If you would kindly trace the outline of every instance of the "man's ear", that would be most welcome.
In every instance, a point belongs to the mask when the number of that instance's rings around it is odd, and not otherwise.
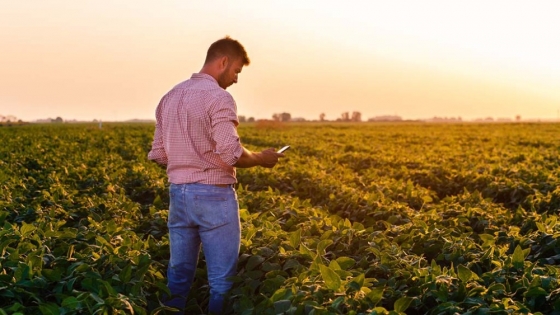
[[[228,56],[222,56],[220,59],[220,64],[221,70],[226,69],[229,62],[229,60]]]

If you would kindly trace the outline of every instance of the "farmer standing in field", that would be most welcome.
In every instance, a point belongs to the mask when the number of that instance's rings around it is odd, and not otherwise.
[[[251,152],[242,146],[236,129],[238,122],[236,103],[226,88],[237,82],[239,73],[250,61],[244,48],[239,42],[227,36],[215,42],[209,47],[204,65],[199,73],[194,73],[191,78],[177,85],[162,98],[156,110],[156,125],[153,143],[147,158],[167,167],[169,183],[170,203],[168,222],[170,245],[170,259],[167,273],[169,290],[173,296],[165,304],[182,310],[185,306],[187,296],[193,282],[201,244],[203,249],[207,267],[210,290],[209,313],[221,314],[224,303],[224,296],[233,284],[227,279],[236,273],[240,244],[240,226],[237,196],[233,185],[236,181],[236,167],[245,168],[256,166],[273,167],[283,155],[271,148],[260,152]]]

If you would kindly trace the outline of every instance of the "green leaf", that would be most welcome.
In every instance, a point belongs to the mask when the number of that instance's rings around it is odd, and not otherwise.
[[[6,211],[0,211],[0,225],[4,225],[6,217],[7,217],[9,213]]]
[[[361,231],[365,230],[365,228],[363,224],[359,222],[354,222],[352,225],[352,229],[356,230],[357,231]]]
[[[339,265],[341,269],[346,270],[350,269],[351,268],[355,265],[355,260],[351,258],[342,256],[336,259],[336,261]]]
[[[523,251],[521,247],[518,244],[514,251],[512,258],[512,262],[514,267],[518,269],[522,269],[524,265],[525,256]]]
[[[423,197],[422,195],[422,199],[425,203],[429,203],[433,202],[433,198],[432,198],[428,195],[424,195]]]
[[[75,309],[79,306],[81,302],[75,297],[71,296],[69,297],[68,297],[63,300],[61,305],[66,308]]]
[[[382,315],[389,314],[389,313],[385,308],[381,307],[375,307],[370,314],[371,315]]]
[[[289,311],[292,305],[290,300],[280,300],[273,303],[274,307],[275,314],[283,314]]]
[[[495,244],[495,239],[493,235],[487,234],[478,234],[478,235],[481,239],[483,242],[482,247],[484,248],[492,246]]]
[[[60,314],[60,312],[59,308],[56,304],[52,303],[45,303],[38,306],[42,314],[45,315],[56,315]]]
[[[325,240],[323,240],[318,243],[317,248],[317,254],[320,255],[324,255],[326,254],[325,249],[333,243],[333,241],[329,239]]]
[[[271,299],[271,301],[276,302],[285,299],[291,292],[291,290],[286,288],[281,288],[277,290],[276,290],[272,296]]]
[[[111,249],[111,251],[112,253],[114,249],[113,247],[103,236],[99,235],[97,235],[96,238],[97,242]]]
[[[467,294],[470,297],[475,297],[485,293],[487,290],[484,286],[478,285],[479,286],[470,287],[470,288]]]
[[[33,232],[36,228],[33,224],[28,224],[24,222],[23,221],[21,228],[20,227],[20,232],[22,235],[23,236],[27,236]]]
[[[341,280],[337,273],[335,271],[328,267],[324,265],[319,265],[321,275],[327,287],[331,290],[336,291],[340,288],[341,284]]]
[[[505,293],[506,288],[503,284],[499,283],[496,283],[488,287],[488,292],[500,291],[497,293],[499,294],[503,294],[504,291]]]
[[[427,231],[428,229],[428,225],[422,220],[415,219],[414,218],[413,223],[416,225],[422,228],[422,230]]]
[[[284,264],[282,267],[283,270],[288,270],[294,268],[298,269],[301,265],[297,260],[293,259],[288,259]]]
[[[358,288],[356,289],[358,290],[363,287],[365,280],[365,275],[366,274],[362,273],[352,279],[351,283],[356,283]]]
[[[442,275],[441,274],[441,268],[433,258],[431,261],[431,273],[436,276]]]
[[[245,229],[245,237],[244,239],[248,241],[251,240],[258,231],[258,229],[252,226]]]
[[[243,222],[247,222],[250,218],[250,214],[247,209],[241,209],[239,210],[240,220]]]
[[[0,245],[0,249],[1,253],[0,257],[5,255],[6,249],[11,243],[17,242],[17,239],[13,238],[2,242]]]
[[[128,264],[119,274],[119,278],[123,283],[127,283],[130,282],[132,275],[132,268],[130,264]]]
[[[394,304],[394,310],[399,313],[404,312],[410,305],[413,300],[413,298],[407,297],[400,297]]]
[[[338,264],[336,260],[332,260],[329,264],[329,268],[331,268],[331,269],[336,271],[341,270],[341,268],[339,264]]]
[[[289,241],[290,245],[295,249],[299,247],[301,240],[301,229],[299,229],[295,231],[291,233],[290,232]]]
[[[154,198],[153,204],[157,209],[161,209],[165,206],[163,206],[163,202],[160,196],[158,195]]]
[[[472,277],[473,272],[466,267],[462,265],[459,265],[458,268],[458,276],[461,281],[465,283],[469,281]]]
[[[77,234],[77,229],[67,228],[65,228],[65,229],[57,234],[57,238],[63,239],[67,238],[68,239],[75,239],[78,233]]]
[[[43,269],[42,268],[41,273],[44,277],[50,281],[57,282],[61,280],[62,272],[58,269]]]
[[[535,223],[537,227],[538,231],[545,233],[548,232],[546,228],[543,224],[539,222],[535,222]]]
[[[25,307],[21,304],[17,302],[11,306],[7,308],[3,309],[0,308],[1,311],[6,310],[10,312],[10,314],[15,314],[19,312],[17,311],[24,310],[25,310]],[[7,313],[2,313],[5,314]],[[18,313],[21,314],[23,313]]]
[[[548,292],[544,289],[541,287],[530,287],[525,294],[526,299],[527,298],[530,297],[543,296],[547,296],[548,294]]]
[[[26,264],[22,263],[18,263],[18,268],[15,270],[14,275],[16,282],[21,282],[30,279],[30,271],[31,271],[30,267]]]
[[[103,286],[104,289],[105,287],[105,292],[107,295],[112,297],[117,296],[117,291],[111,285],[108,281],[100,280],[99,281]]]
[[[374,305],[378,303],[382,300],[383,297],[384,287],[374,287],[367,295],[367,297],[371,300]]]
[[[315,256],[312,251],[308,248],[302,243],[300,243],[299,250],[300,254],[305,255],[307,255],[312,258]]]
[[[488,259],[492,257],[494,253],[494,247],[492,246],[488,248],[484,253],[480,259],[483,260]]]
[[[94,293],[90,293],[90,297],[92,297],[97,303],[102,305],[105,304],[105,301],[96,294]]]
[[[105,221],[105,223],[104,225],[108,234],[111,235],[116,232],[118,231],[118,227],[115,221],[113,220],[108,220],[110,221]]]
[[[339,308],[341,304],[345,301],[345,297],[343,296],[341,296],[339,297],[333,301],[332,305],[331,303],[332,308],[337,309]]]
[[[261,256],[257,255],[254,255],[249,258],[245,267],[246,271],[250,271],[252,270],[259,265],[266,259]]]

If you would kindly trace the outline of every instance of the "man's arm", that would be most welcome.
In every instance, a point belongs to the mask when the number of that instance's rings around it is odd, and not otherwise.
[[[165,166],[168,164],[168,158],[164,146],[163,133],[162,126],[161,121],[162,123],[162,108],[163,98],[156,110],[156,123],[154,135],[154,139],[152,143],[152,147],[150,152],[148,154],[148,159],[154,161],[160,165]]]
[[[259,152],[254,152],[250,151],[243,147],[243,153],[234,165],[235,167],[242,168],[247,168],[257,166],[261,166],[265,167],[270,168],[274,167],[277,162],[279,157],[283,157],[285,155],[277,152],[272,148]]]
[[[257,166],[261,166],[271,168],[278,162],[278,158],[285,155],[278,153],[273,149],[268,149],[261,152],[253,152],[243,147],[240,142],[237,132],[238,118],[236,112],[236,105],[231,95],[227,94],[223,97],[211,108],[212,126],[212,132],[213,138],[216,143],[216,151],[225,163],[240,168],[247,168]]]

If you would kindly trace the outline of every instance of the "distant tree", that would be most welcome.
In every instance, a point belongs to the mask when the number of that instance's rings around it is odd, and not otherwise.
[[[319,120],[322,122],[325,121],[325,116],[327,116],[323,113],[322,112],[319,116]]]
[[[247,121],[250,122],[255,122],[255,118],[253,117],[249,117]]]
[[[242,123],[246,122],[246,117],[244,116],[238,116],[238,119],[240,123]]]
[[[351,121],[356,122],[360,122],[362,121],[361,114],[361,113],[357,111],[353,111],[355,112],[352,112]]]
[[[280,120],[284,122],[286,122],[291,120],[291,114],[286,112],[284,112],[280,114]]]
[[[349,112],[343,112],[341,115],[341,116],[340,120],[343,121],[349,121],[350,119]]]
[[[62,123],[63,121],[64,120],[60,117],[55,118],[57,119],[51,119],[51,122],[54,123]]]
[[[272,117],[274,121],[279,121],[286,122],[291,120],[291,114],[286,112],[282,112],[284,113],[274,113]]]
[[[515,119],[516,119],[517,122],[520,122],[521,120],[521,116],[520,115],[516,115]]]

